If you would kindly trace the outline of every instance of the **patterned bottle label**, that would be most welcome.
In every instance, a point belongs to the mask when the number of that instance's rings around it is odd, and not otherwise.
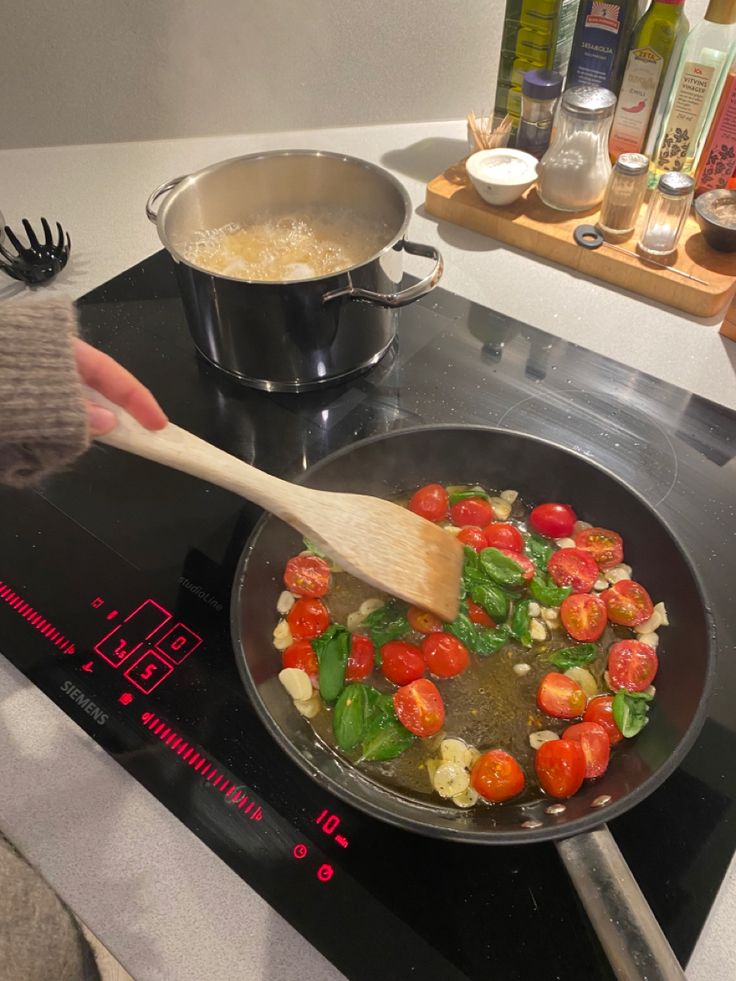
[[[609,146],[612,156],[616,157],[625,152],[640,152],[643,147],[658,88],[664,62],[664,58],[650,47],[635,49],[630,52],[613,122],[612,133]]]
[[[716,71],[715,67],[694,62],[686,62],[667,122],[667,128],[662,137],[656,162],[659,168],[666,171],[677,171],[685,169],[692,156],[710,100],[710,93]]]
[[[731,74],[728,78],[710,134],[702,152],[697,181],[697,193],[711,189],[725,188],[736,173],[736,74]]]

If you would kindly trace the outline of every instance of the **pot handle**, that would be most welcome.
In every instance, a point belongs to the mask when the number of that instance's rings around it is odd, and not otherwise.
[[[359,288],[353,287],[350,279],[348,286],[324,294],[322,298],[323,303],[340,298],[356,299],[374,303],[381,306],[393,308],[402,307],[419,299],[431,291],[438,283],[443,273],[444,265],[440,252],[432,246],[412,242],[405,239],[401,241],[401,247],[406,253],[433,259],[435,263],[434,267],[429,275],[417,283],[403,290],[393,293],[379,293]]]
[[[187,175],[183,175],[169,180],[162,184],[152,192],[147,201],[145,208],[148,219],[155,224],[158,216],[156,211],[153,210],[154,203],[162,196],[170,191],[183,181]]]
[[[653,981],[685,981],[686,976],[607,826],[603,825],[598,829],[554,842],[617,978],[623,981],[638,979]]]

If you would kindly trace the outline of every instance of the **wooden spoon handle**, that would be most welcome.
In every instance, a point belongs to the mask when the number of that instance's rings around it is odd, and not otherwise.
[[[303,524],[293,512],[306,504],[314,492],[294,485],[268,474],[221,450],[195,435],[171,423],[156,431],[147,430],[126,412],[93,390],[87,389],[85,394],[88,399],[110,410],[117,418],[117,426],[106,435],[96,437],[96,441],[148,459],[200,478],[242,496],[299,527]]]

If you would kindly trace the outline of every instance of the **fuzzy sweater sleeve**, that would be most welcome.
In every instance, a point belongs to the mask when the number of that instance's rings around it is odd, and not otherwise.
[[[77,332],[77,320],[74,306],[68,298],[53,295],[42,299],[10,300],[0,303],[0,482],[19,487],[30,485],[70,464],[88,448],[90,440],[80,381],[74,360],[72,342]]]

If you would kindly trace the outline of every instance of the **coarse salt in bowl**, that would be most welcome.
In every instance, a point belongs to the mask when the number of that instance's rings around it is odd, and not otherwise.
[[[498,147],[492,149],[477,151],[466,160],[466,170],[475,189],[482,199],[491,205],[504,206],[512,203],[537,180],[538,160],[529,153],[511,148]]]

